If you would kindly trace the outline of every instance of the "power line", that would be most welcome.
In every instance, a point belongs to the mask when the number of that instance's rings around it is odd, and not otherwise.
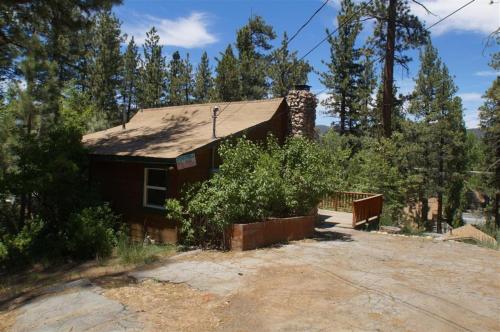
[[[304,28],[308,25],[315,16],[315,15],[319,13],[323,8],[330,0],[326,0],[310,17],[294,34],[288,41],[289,44],[301,31]]]
[[[318,43],[310,50],[304,55],[298,60],[300,61],[302,60],[315,50],[330,37],[336,32],[341,29],[344,25],[348,24],[353,18],[361,12],[361,10],[365,8],[373,2],[373,0],[371,0],[367,3],[364,3],[360,9],[355,12],[347,19],[343,22],[334,30],[330,33],[326,34],[328,35]]]
[[[370,2],[364,4],[360,9],[351,15],[348,19],[338,26],[335,30],[330,33],[328,33],[326,37],[316,44],[315,46],[299,59],[299,61],[302,60],[315,50],[330,37],[341,28],[346,24],[353,18],[363,9],[369,5],[374,1],[372,0],[368,1]],[[426,29],[428,30],[432,28],[438,24],[442,22],[448,18],[476,1],[477,0],[471,0],[443,18],[434,23]]]
[[[454,11],[443,18],[434,23],[426,29],[428,30],[445,20],[459,11],[476,1],[477,0],[471,0],[471,1],[460,7]]]

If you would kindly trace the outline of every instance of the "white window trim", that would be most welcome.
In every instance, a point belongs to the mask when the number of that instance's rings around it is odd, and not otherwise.
[[[163,168],[156,168],[146,167],[148,168],[144,168],[144,178],[143,199],[143,206],[145,207],[163,210],[166,208],[163,206],[155,205],[151,204],[147,204],[147,195],[148,189],[162,190],[166,192],[167,191],[167,187],[152,186],[148,185],[147,186],[148,180],[148,170],[160,170],[165,172],[165,174],[167,170]]]

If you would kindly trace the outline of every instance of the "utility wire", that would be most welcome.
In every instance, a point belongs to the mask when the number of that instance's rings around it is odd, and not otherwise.
[[[352,15],[340,25],[333,31],[330,33],[323,39],[319,42],[310,50],[299,59],[299,61],[302,60],[315,50],[330,37],[341,28],[351,20],[357,14],[363,9],[373,2],[373,0],[368,1],[370,2],[364,4],[363,7]],[[439,24],[448,18],[476,1],[477,0],[471,0],[446,16],[434,23],[426,29],[428,30]]]
[[[315,50],[330,37],[336,32],[341,29],[344,25],[348,24],[353,18],[361,12],[361,10],[365,8],[373,2],[373,0],[371,0],[367,3],[364,3],[361,8],[357,11],[355,12],[343,22],[335,29],[330,33],[330,31],[327,35],[327,36],[318,43],[310,50],[298,60],[300,61],[302,60]]]
[[[289,44],[301,31],[304,28],[308,25],[315,16],[317,14],[321,11],[330,0],[326,0],[310,17],[294,34],[288,41]]]
[[[471,0],[471,1],[460,7],[454,11],[443,18],[434,23],[426,29],[429,30],[433,27],[445,20],[459,11],[476,1],[477,0]]]
[[[349,17],[349,19],[345,21],[323,39],[304,55],[298,60],[300,61],[302,60],[306,57],[311,53],[336,32],[344,25],[348,23],[361,9],[360,10]],[[446,16],[434,23],[425,30],[429,30],[442,22],[458,12],[471,4],[477,0],[472,0],[458,8]],[[373,63],[382,60],[383,56],[372,62]],[[323,90],[316,94],[315,93],[316,96],[328,89],[323,89]],[[364,5],[364,7],[368,6],[373,0],[370,1]]]

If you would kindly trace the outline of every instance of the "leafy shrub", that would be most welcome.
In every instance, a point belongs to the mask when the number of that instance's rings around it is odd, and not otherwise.
[[[181,204],[178,200],[174,199],[167,199],[165,202],[165,215],[167,219],[177,222],[182,226],[180,230],[183,235],[183,241],[187,244],[193,243],[195,240],[195,232],[190,218],[184,216],[183,208]]]
[[[100,206],[85,208],[78,213],[71,216],[69,222],[68,247],[71,256],[78,259],[99,258],[106,258],[110,256],[113,248],[117,243],[117,225],[118,218],[107,204]]]
[[[207,242],[220,246],[224,246],[224,232],[229,224],[262,221],[271,216],[284,217],[309,214],[317,205],[324,194],[337,188],[340,181],[336,176],[339,174],[331,155],[314,142],[301,138],[291,138],[281,147],[275,139],[270,137],[265,144],[258,144],[243,138],[233,141],[226,142],[220,147],[219,152],[222,162],[219,171],[210,179],[189,189],[183,196],[184,210],[189,219],[179,218],[182,224],[181,230],[184,238],[188,242],[198,241],[203,243]],[[180,217],[182,213],[179,202],[167,201],[167,210],[172,217]]]
[[[4,242],[0,241],[0,264],[6,260],[8,256],[8,252],[7,247],[2,243]]]
[[[0,265],[11,267],[21,267],[24,265],[29,263],[40,256],[40,250],[43,246],[43,239],[42,234],[46,224],[38,217],[26,221],[22,229],[15,234],[11,233],[4,234],[0,241]]]

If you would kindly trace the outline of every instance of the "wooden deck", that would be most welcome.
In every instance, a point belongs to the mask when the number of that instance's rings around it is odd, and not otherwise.
[[[331,227],[348,228],[353,229],[353,215],[352,213],[336,211],[324,209],[318,209],[318,215],[320,222],[330,226]]]

